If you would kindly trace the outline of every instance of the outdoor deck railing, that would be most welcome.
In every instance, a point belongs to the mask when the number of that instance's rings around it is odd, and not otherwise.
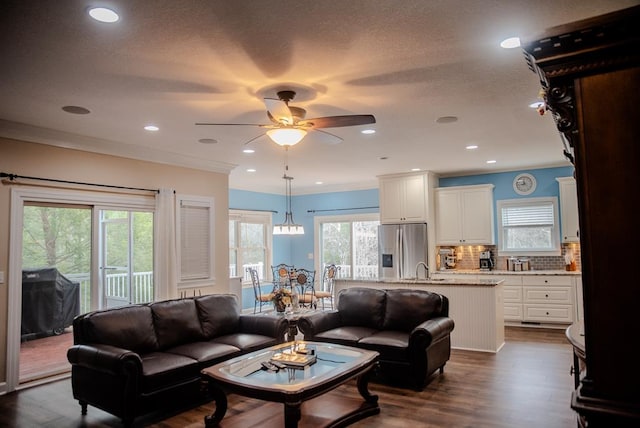
[[[133,272],[132,296],[129,298],[128,294],[127,273],[106,274],[106,295],[123,299],[130,299],[131,303],[144,303],[153,301],[154,296],[153,289],[153,272]],[[90,273],[80,273],[78,274],[64,274],[68,279],[80,283],[80,313],[85,313],[91,310]]]

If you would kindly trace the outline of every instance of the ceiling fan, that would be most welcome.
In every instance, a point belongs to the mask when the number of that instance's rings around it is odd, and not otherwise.
[[[299,107],[290,106],[289,102],[294,99],[296,93],[290,89],[277,92],[278,99],[272,98],[263,98],[267,111],[267,115],[272,123],[268,124],[234,123],[196,123],[196,125],[241,126],[255,126],[269,129],[266,133],[273,141],[282,146],[293,146],[302,140],[308,131],[318,132],[324,136],[323,141],[334,144],[339,143],[343,140],[338,136],[321,129],[371,124],[376,123],[375,117],[371,115],[352,115],[330,116],[306,119],[306,110]],[[248,144],[265,134],[261,134],[245,143]]]

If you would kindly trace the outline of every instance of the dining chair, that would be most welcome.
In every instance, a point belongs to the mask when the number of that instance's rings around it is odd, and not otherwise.
[[[271,267],[274,286],[289,286],[291,282],[291,273],[295,271],[295,266],[282,263]]]
[[[337,266],[334,264],[329,264],[324,267],[321,281],[320,285],[320,289],[315,290],[315,296],[317,300],[321,300],[322,304],[322,309],[325,310],[325,300],[329,300],[331,309],[335,308],[334,307],[334,281],[341,266]]]
[[[293,285],[294,286],[298,287],[299,299],[300,305],[306,307],[316,307],[316,300],[314,283],[315,281],[315,270],[310,270],[302,268],[297,268],[295,272],[295,279]]]
[[[260,312],[263,305],[267,304],[272,303],[273,293],[269,293],[265,294],[262,291],[258,271],[254,268],[249,267],[246,269],[249,274],[251,278],[255,298],[254,303],[254,314],[257,310]]]

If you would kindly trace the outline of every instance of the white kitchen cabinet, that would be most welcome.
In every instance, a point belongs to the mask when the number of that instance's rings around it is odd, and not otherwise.
[[[555,179],[559,182],[560,216],[562,239],[563,242],[579,242],[579,221],[576,183],[574,177],[559,177]]]
[[[511,322],[521,322],[523,318],[522,291],[522,276],[518,275],[491,275],[491,278],[496,279],[503,279],[504,298],[503,300],[504,310],[504,320]]]
[[[473,186],[462,186],[439,188],[435,190],[436,234],[436,245],[494,245],[494,226],[493,185],[475,185]]]
[[[380,215],[381,223],[386,224],[424,222],[428,222],[428,185],[429,178],[428,174],[414,174],[410,175],[401,175],[379,176]]]
[[[575,290],[574,279],[570,276],[555,276],[534,275],[530,276],[523,276],[523,322],[557,323],[570,324],[575,320],[574,310]]]

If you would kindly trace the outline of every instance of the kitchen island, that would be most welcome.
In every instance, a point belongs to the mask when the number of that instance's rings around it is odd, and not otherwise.
[[[449,316],[455,321],[455,327],[451,335],[452,348],[476,351],[493,352],[498,352],[504,344],[503,285],[503,280],[497,279],[443,279],[421,280],[337,279],[335,283],[336,297],[342,289],[356,287],[391,289],[405,288],[412,289],[421,289],[441,294],[449,298]]]

